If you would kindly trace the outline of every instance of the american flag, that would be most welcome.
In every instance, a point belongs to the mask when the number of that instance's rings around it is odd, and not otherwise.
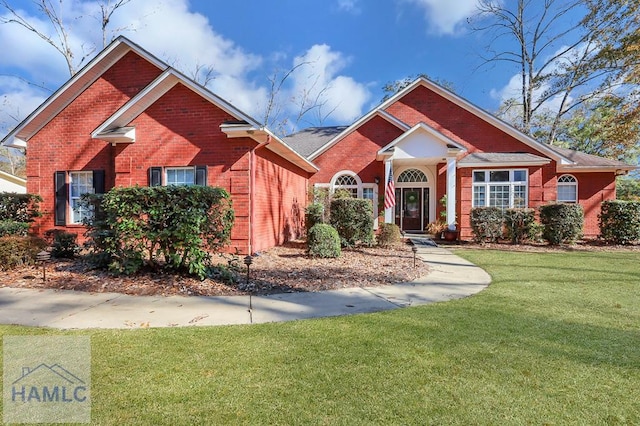
[[[395,186],[393,178],[393,173],[389,173],[389,178],[386,186],[385,193],[384,208],[387,209],[394,207],[396,203],[395,200]]]

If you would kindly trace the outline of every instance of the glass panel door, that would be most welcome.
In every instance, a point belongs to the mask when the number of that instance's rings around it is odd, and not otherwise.
[[[403,223],[402,230],[422,230],[422,188],[402,188],[403,192],[402,208],[403,210]]]

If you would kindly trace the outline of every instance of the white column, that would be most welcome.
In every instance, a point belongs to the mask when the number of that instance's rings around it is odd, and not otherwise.
[[[456,228],[456,179],[456,157],[451,155],[447,157],[447,196],[446,215],[447,225],[449,230],[455,230]]]
[[[393,172],[392,164],[392,160],[390,159],[385,161],[385,178],[384,180],[383,193],[386,200],[386,193],[389,177]],[[395,207],[386,208],[384,214],[384,223],[394,223],[395,221],[394,215]]]

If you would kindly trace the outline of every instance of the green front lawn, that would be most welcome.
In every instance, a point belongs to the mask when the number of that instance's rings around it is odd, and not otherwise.
[[[374,314],[266,325],[200,328],[65,332],[72,335],[92,336],[92,375],[93,419],[95,424],[346,424],[494,424],[640,424],[640,252],[596,253],[584,252],[526,253],[486,250],[461,250],[457,253],[490,271],[494,281],[488,289],[468,299]],[[64,334],[58,331],[0,326],[1,334]]]

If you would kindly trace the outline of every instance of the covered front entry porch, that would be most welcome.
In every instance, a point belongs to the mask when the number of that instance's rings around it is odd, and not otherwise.
[[[437,204],[443,196],[447,194],[445,209],[447,227],[452,230],[456,230],[456,175],[458,155],[466,151],[464,147],[424,123],[419,123],[391,143],[380,150],[377,159],[385,162],[385,181],[387,185],[385,192],[385,222],[397,224],[402,231],[423,232],[430,222],[437,220],[436,213]],[[439,176],[438,167],[446,166],[446,176]],[[438,178],[446,180],[446,185],[438,184]],[[441,194],[437,192],[438,187],[442,191],[443,186],[446,190]]]
[[[398,171],[398,176],[396,180],[395,191],[394,222],[399,226],[401,230],[411,232],[420,232],[424,230],[430,221],[435,220],[436,210],[436,184],[435,173],[433,173],[433,167],[419,166],[410,166]]]

